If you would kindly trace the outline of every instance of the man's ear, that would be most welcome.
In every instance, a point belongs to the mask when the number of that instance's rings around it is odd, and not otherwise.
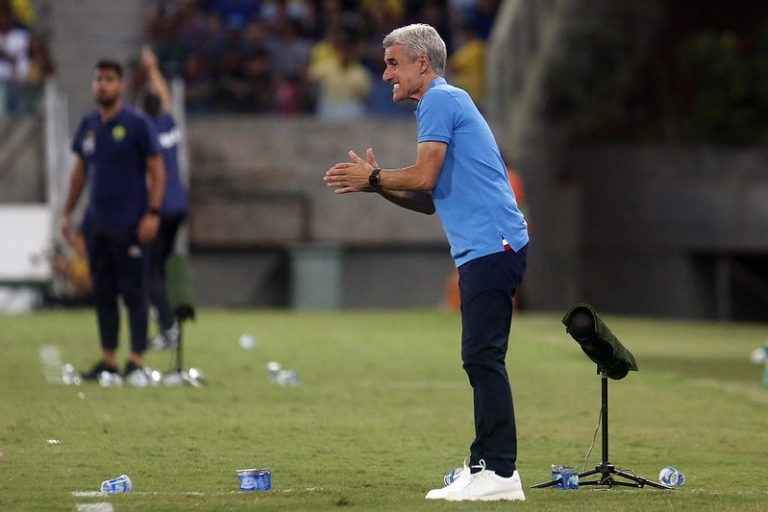
[[[429,57],[425,55],[420,55],[419,57],[420,69],[422,73],[426,73],[429,69],[431,64]]]

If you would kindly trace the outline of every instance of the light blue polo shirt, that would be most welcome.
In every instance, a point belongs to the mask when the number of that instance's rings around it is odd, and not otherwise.
[[[418,142],[436,141],[448,144],[444,163],[432,193],[434,203],[451,247],[451,254],[457,266],[477,258],[505,250],[504,240],[516,251],[528,244],[527,223],[517,205],[500,152],[489,126],[465,91],[447,84],[445,78],[437,77],[419,102],[415,113],[418,123]]]

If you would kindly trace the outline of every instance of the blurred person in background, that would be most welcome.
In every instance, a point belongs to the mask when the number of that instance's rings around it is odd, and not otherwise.
[[[396,205],[427,214],[437,211],[444,227],[459,274],[459,286],[462,303],[462,363],[473,390],[474,404],[475,438],[470,447],[470,461],[450,485],[429,491],[425,498],[455,501],[525,500],[525,496],[516,466],[517,452],[516,424],[506,362],[515,291],[521,282],[527,261],[528,239],[526,222],[516,202],[498,146],[488,125],[466,92],[448,84],[443,77],[447,55],[445,43],[433,26],[417,23],[396,29],[384,38],[385,81],[391,83],[393,101],[417,101],[418,144],[415,164],[405,168],[383,169],[378,166],[372,149],[368,148],[366,161],[349,151],[350,162],[338,163],[326,172],[324,182],[337,193],[376,192]]]
[[[192,53],[185,59],[182,75],[185,81],[185,108],[189,114],[206,113],[211,112],[215,110],[215,104],[214,100],[216,92],[216,84],[209,60],[202,55],[196,53]]]
[[[21,25],[26,28],[31,29],[34,25],[37,18],[34,5],[32,0],[0,0],[0,3],[7,4],[10,8],[14,19]]]
[[[317,86],[317,113],[319,117],[326,119],[358,119],[364,115],[366,101],[371,88],[372,78],[369,72],[363,65],[360,59],[360,42],[350,30],[344,30],[335,41],[334,48],[337,54],[335,58],[331,56],[320,61],[312,64],[309,70],[309,77]]]
[[[120,295],[128,312],[131,345],[130,354],[123,373],[132,380],[134,374],[147,376],[143,366],[143,354],[146,350],[148,313],[147,269],[149,245],[156,235],[160,225],[160,214],[165,185],[164,167],[156,130],[148,118],[140,112],[123,105],[124,80],[122,67],[116,60],[104,59],[96,63],[92,88],[98,109],[81,120],[72,144],[75,159],[60,227],[64,240],[73,245],[72,215],[84,189],[88,186],[88,201],[82,227],[85,236],[103,359],[82,377],[89,380],[98,379],[104,371],[113,377],[119,374],[116,351],[119,339],[120,314],[118,300]]]
[[[20,91],[26,82],[29,70],[29,32],[25,29],[19,28],[15,23],[10,6],[6,3],[0,3],[0,115],[5,112],[13,113],[20,108]]]
[[[67,287],[65,299],[67,305],[92,305],[92,282],[87,257],[87,251],[85,237],[79,228],[73,235],[73,242],[70,251],[63,247],[57,247],[53,254],[51,262],[55,272],[66,280]]]
[[[461,28],[458,49],[448,58],[448,70],[453,83],[458,87],[463,89],[470,95],[477,106],[482,111],[485,104],[486,92],[486,43],[477,37],[476,31],[472,25],[465,25]]]
[[[177,234],[188,213],[188,199],[181,180],[178,155],[178,149],[181,136],[172,114],[172,96],[167,83],[160,70],[157,58],[149,46],[143,46],[141,57],[141,64],[146,73],[148,91],[144,94],[143,109],[153,122],[159,137],[165,172],[165,190],[160,210],[160,225],[156,236],[149,247],[148,283],[150,303],[155,309],[157,315],[158,333],[151,341],[150,346],[157,350],[177,348],[179,340],[180,330],[167,295],[165,267],[168,259],[174,251]]]
[[[284,19],[278,24],[277,39],[270,49],[275,81],[275,102],[277,111],[282,114],[292,114],[305,110],[305,106],[308,102],[309,91],[306,86],[312,45],[309,40],[301,36],[299,22],[291,19]]]

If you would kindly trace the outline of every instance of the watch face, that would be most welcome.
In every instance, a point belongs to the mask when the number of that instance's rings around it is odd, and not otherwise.
[[[374,169],[371,173],[369,177],[369,185],[373,188],[379,188],[380,181],[379,172],[380,174],[380,169]]]

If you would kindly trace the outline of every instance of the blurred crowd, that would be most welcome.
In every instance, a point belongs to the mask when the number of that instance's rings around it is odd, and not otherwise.
[[[188,0],[158,1],[146,14],[144,22],[147,36],[157,55],[166,78],[183,77],[186,85],[186,108],[189,113],[226,112],[289,114],[314,113],[325,118],[355,118],[364,114],[389,115],[410,111],[391,103],[391,86],[380,81],[383,68],[381,40],[392,29],[408,23],[423,22],[435,26],[449,45],[448,76],[453,83],[468,90],[481,106],[485,95],[485,49],[499,5],[500,0]]]
[[[53,74],[54,66],[44,38],[35,31],[36,14],[31,0],[0,0],[0,115],[32,111],[37,107],[45,80]]]

